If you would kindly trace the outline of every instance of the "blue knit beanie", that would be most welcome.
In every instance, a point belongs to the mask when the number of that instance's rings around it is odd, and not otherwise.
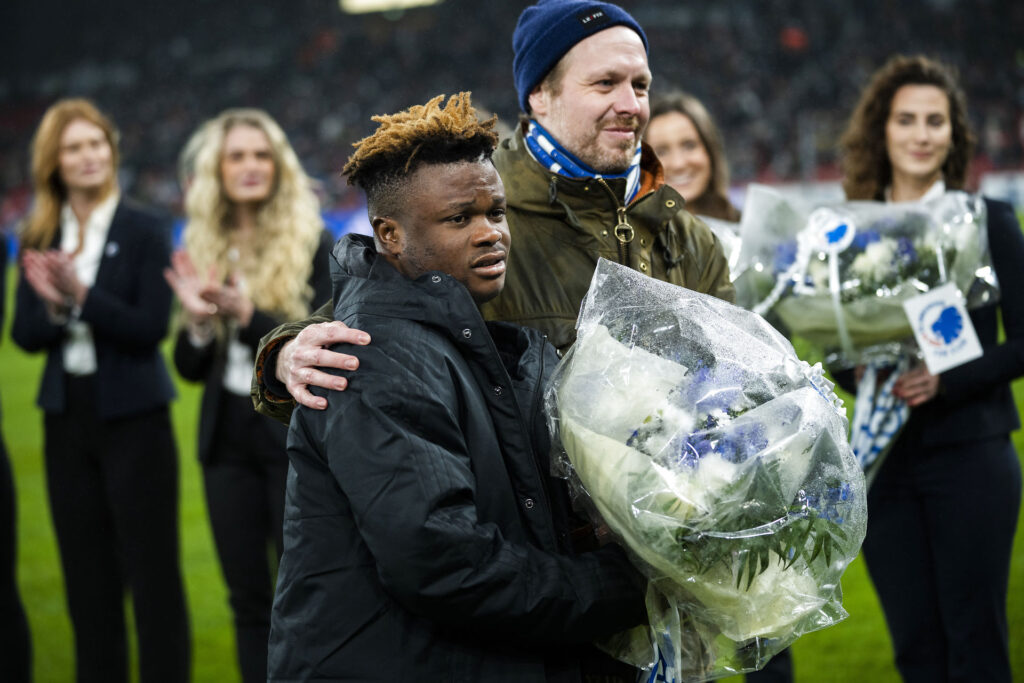
[[[514,59],[513,66],[515,85],[522,110],[528,112],[528,99],[531,92],[571,48],[591,35],[613,26],[622,25],[634,30],[642,39],[645,49],[649,52],[648,40],[641,27],[629,13],[614,4],[584,0],[541,0],[523,11],[519,18],[513,37]]]

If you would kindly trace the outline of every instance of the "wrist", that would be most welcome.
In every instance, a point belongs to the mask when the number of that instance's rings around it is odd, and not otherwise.
[[[242,301],[237,319],[239,324],[243,328],[248,327],[252,320],[254,313],[254,304],[247,299]]]
[[[195,347],[202,347],[206,346],[213,340],[214,334],[214,326],[211,318],[207,317],[202,319],[194,318],[190,318],[187,324],[187,330],[189,342]]]
[[[89,291],[87,287],[79,283],[73,294],[74,306],[80,308],[83,306]]]

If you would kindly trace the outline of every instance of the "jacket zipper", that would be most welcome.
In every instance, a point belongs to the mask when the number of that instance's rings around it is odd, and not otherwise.
[[[614,229],[614,234],[617,241],[619,261],[621,265],[630,266],[630,245],[635,236],[635,231],[628,221],[626,213],[626,207],[619,202],[614,192],[603,178],[597,178],[598,182],[604,187],[615,204],[618,222]]]

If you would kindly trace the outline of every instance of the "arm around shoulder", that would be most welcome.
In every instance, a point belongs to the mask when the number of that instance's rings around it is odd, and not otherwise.
[[[281,348],[288,342],[293,340],[307,327],[332,320],[332,311],[331,302],[327,301],[311,317],[304,320],[285,323],[275,328],[261,339],[257,350],[251,392],[254,407],[257,412],[287,424],[295,405],[295,400],[288,392],[283,382],[279,381],[276,376],[277,364]]]

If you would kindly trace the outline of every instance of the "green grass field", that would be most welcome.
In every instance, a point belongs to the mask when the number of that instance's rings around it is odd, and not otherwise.
[[[0,345],[0,394],[2,398],[2,431],[12,458],[18,497],[18,559],[19,581],[33,636],[35,679],[41,683],[73,681],[73,653],[70,627],[65,607],[61,573],[47,504],[41,454],[41,415],[34,405],[43,358],[24,354],[14,346],[5,327]],[[179,399],[172,405],[180,455],[182,560],[187,587],[193,643],[193,681],[227,683],[240,680],[234,656],[233,636],[226,592],[213,549],[194,448],[200,387],[179,384]],[[839,625],[801,638],[793,647],[797,680],[801,683],[894,682],[899,680],[891,661],[892,653],[881,612],[862,562],[858,559],[850,567],[843,579],[844,604],[851,617]],[[1010,635],[1014,680],[1024,680],[1024,605],[1024,518],[1018,526],[1012,566],[1009,605]],[[1013,385],[1019,408],[1024,402],[1024,381]],[[1013,434],[1019,452],[1024,453],[1024,432]],[[13,268],[7,289],[13,297]],[[13,302],[8,301],[8,324],[13,311]]]

